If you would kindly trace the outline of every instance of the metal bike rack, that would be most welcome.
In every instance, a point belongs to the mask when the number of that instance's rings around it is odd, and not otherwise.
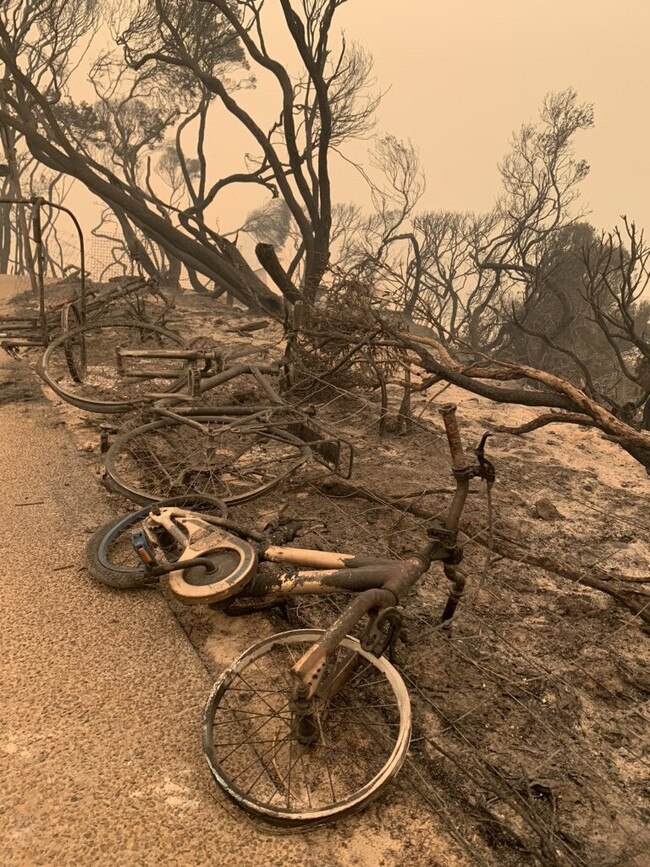
[[[45,262],[43,251],[42,208],[45,206],[66,213],[72,221],[78,234],[80,255],[80,282],[79,311],[81,323],[85,322],[86,314],[86,291],[85,244],[82,229],[76,216],[69,208],[41,197],[32,197],[28,199],[0,198],[0,204],[9,205],[28,205],[32,207],[32,227],[36,249],[35,262],[35,274],[38,292],[39,310],[38,317],[0,317],[0,336],[4,348],[10,351],[15,347],[48,346],[50,327],[45,302]]]

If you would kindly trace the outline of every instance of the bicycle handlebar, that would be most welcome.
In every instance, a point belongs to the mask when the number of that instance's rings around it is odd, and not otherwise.
[[[449,403],[439,407],[444,423],[451,455],[453,472],[456,479],[456,490],[445,521],[445,528],[455,534],[458,529],[461,515],[463,511],[469,488],[469,483],[473,473],[464,451],[456,418],[456,404]]]

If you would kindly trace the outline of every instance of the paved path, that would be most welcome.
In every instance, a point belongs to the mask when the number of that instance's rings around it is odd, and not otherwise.
[[[427,812],[394,785],[388,797],[356,816],[308,833],[279,833],[239,812],[212,781],[200,745],[200,717],[213,680],[158,590],[122,593],[95,584],[80,566],[88,533],[112,516],[107,496],[96,479],[97,455],[77,450],[57,409],[44,397],[38,381],[24,364],[0,357],[0,867],[68,867],[157,867],[161,865],[237,867],[395,867],[465,867],[466,863]],[[249,623],[228,619],[228,629],[212,636],[214,659],[233,657],[231,630],[241,628],[244,647],[251,640]]]
[[[0,864],[5,865],[258,865],[385,864],[381,846],[359,852],[350,828],[281,837],[253,823],[230,805],[211,780],[200,751],[200,713],[211,684],[209,676],[159,593],[121,594],[95,585],[79,567],[88,529],[109,518],[105,497],[93,474],[94,459],[75,449],[55,411],[32,384],[36,401],[0,405],[0,626],[2,638],[0,661]],[[7,379],[15,378],[17,393],[23,396],[32,382],[20,364],[0,360],[0,402],[7,397]]]

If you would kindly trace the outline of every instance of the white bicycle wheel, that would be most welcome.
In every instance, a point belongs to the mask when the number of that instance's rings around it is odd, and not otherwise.
[[[324,630],[294,630],[265,639],[247,650],[223,673],[215,685],[204,712],[203,747],[211,772],[219,785],[241,808],[271,822],[295,825],[318,823],[358,810],[373,800],[399,771],[408,752],[412,719],[408,691],[398,671],[386,660],[365,652],[357,640],[347,636],[329,659],[321,684],[344,664],[354,666],[346,683],[330,698],[315,699],[313,716],[318,734],[311,743],[300,742],[295,732],[294,717],[289,704],[292,691],[290,669],[308,648],[320,639]]]

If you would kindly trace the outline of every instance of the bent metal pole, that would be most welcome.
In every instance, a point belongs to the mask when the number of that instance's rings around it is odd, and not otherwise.
[[[42,223],[40,213],[43,205],[67,214],[74,224],[79,241],[80,275],[80,286],[79,309],[81,324],[85,323],[86,313],[86,264],[84,235],[80,224],[74,213],[65,206],[41,197],[33,197],[26,199],[0,198],[0,204],[31,205],[34,209],[34,220],[38,218],[40,228],[40,238],[42,243]],[[36,234],[36,224],[34,230]]]

